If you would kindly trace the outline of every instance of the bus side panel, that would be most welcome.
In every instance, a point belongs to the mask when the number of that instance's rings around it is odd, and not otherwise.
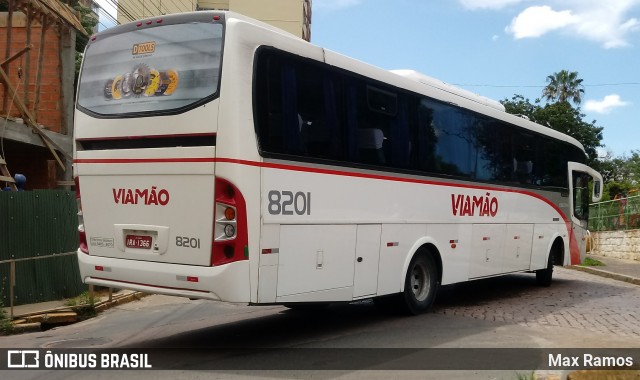
[[[469,224],[434,224],[428,226],[428,236],[438,242],[437,248],[441,257],[443,270],[441,282],[444,285],[467,281],[469,277],[469,270],[470,266],[469,259],[473,248],[471,244],[472,226]]]
[[[259,274],[258,303],[272,303],[276,302],[277,290],[279,253],[280,241],[280,225],[270,224],[263,224],[261,227],[261,233],[259,264]]]
[[[280,233],[280,246],[278,274],[277,296],[282,297],[305,293],[335,290],[349,288],[348,299],[343,299],[336,298],[332,301],[346,301],[352,299],[356,238],[356,225],[282,225]]]
[[[382,227],[379,270],[378,277],[378,295],[386,295],[401,292],[404,286],[405,270],[412,254],[419,247],[415,247],[415,242],[421,240],[426,236],[427,228],[425,224],[384,224]]]
[[[499,274],[504,272],[503,268],[504,258],[504,245],[506,230],[506,224],[474,224],[471,244],[473,249],[470,261],[470,269],[469,278],[477,278]]]
[[[355,263],[353,297],[354,299],[377,295],[377,291],[380,255],[380,242],[382,226],[378,224],[358,225],[357,230],[356,256]]]
[[[534,226],[533,224],[511,224],[507,226],[507,233],[505,239],[505,244],[503,272],[511,272],[528,270],[530,266],[532,250],[532,241]]]
[[[534,228],[532,248],[533,252],[532,252],[530,268],[532,270],[542,269],[546,268],[549,253],[554,240],[558,236],[559,224],[536,224]]]

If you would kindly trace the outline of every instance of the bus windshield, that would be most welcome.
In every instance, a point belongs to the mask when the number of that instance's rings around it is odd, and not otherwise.
[[[141,116],[140,114],[157,114],[180,113],[214,98],[218,94],[223,38],[223,24],[215,23],[198,22],[185,24],[161,24],[157,26],[104,36],[89,44],[85,53],[84,62],[79,87],[78,105],[80,110],[95,116],[114,117]]]

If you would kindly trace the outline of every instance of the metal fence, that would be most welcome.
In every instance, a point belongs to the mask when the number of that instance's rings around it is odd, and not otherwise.
[[[72,253],[78,248],[77,225],[77,209],[74,192],[59,190],[42,190],[19,192],[0,192],[0,298],[5,306],[49,301],[75,297],[88,288],[81,281],[77,259]]]
[[[606,231],[619,230],[636,229],[640,228],[640,195],[591,204],[589,211],[589,229],[592,231]]]

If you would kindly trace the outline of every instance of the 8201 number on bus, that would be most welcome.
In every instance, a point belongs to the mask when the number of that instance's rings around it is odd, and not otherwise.
[[[306,193],[302,192],[282,191],[273,190],[268,192],[268,212],[272,215],[294,215],[294,213],[298,215],[311,215],[311,192]]]

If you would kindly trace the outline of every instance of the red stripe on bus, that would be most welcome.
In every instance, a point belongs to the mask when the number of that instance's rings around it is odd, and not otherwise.
[[[315,168],[284,164],[269,163],[227,158],[217,158],[215,162],[235,164],[265,168],[313,173],[322,174],[353,177],[409,183],[459,188],[512,193],[527,195],[540,200],[552,207],[562,218],[566,224],[569,237],[569,249],[571,264],[576,265],[581,264],[579,247],[569,219],[567,219],[562,210],[555,204],[546,198],[536,193],[522,190],[493,188],[486,186],[462,184],[457,184],[408,178],[395,177],[384,175],[362,173],[342,171],[333,169],[327,169]]]
[[[539,199],[550,205],[558,212],[565,222],[569,221],[564,215],[561,209],[555,204],[539,194],[533,192],[522,190],[495,188],[487,186],[465,184],[441,182],[436,181],[411,178],[394,177],[386,175],[362,173],[343,171],[332,169],[315,168],[284,164],[268,163],[226,158],[216,158],[214,162],[223,163],[229,163],[250,166],[283,170],[305,172],[320,174],[332,175],[381,180],[439,186],[501,192],[523,194]]]
[[[582,264],[581,261],[580,249],[574,232],[572,227],[571,222],[565,219],[566,224],[569,235],[569,240],[570,256],[571,260],[570,265],[578,265]]]
[[[562,218],[566,224],[569,237],[569,241],[571,264],[575,265],[580,263],[580,253],[576,238],[571,227],[571,223],[558,206],[546,198],[533,192],[521,190],[495,188],[486,186],[440,182],[436,181],[397,177],[386,175],[353,172],[293,165],[253,161],[228,158],[143,158],[141,159],[129,158],[123,159],[75,159],[73,163],[82,164],[124,164],[147,163],[226,163],[263,168],[331,175],[380,180],[458,188],[470,189],[508,193],[514,193],[527,195],[540,200],[552,207]]]
[[[545,202],[554,208],[562,217],[565,222],[569,222],[568,221],[558,206],[539,194],[522,190],[495,188],[486,186],[440,182],[436,181],[411,178],[405,178],[386,175],[353,172],[330,169],[315,168],[302,166],[252,161],[227,158],[194,158],[130,158],[114,159],[110,158],[100,159],[75,159],[73,163],[82,164],[124,164],[147,163],[226,163],[265,168],[330,175],[400,182],[449,187],[521,194],[531,196]]]
[[[176,138],[177,137],[212,137],[217,135],[214,133],[193,133],[191,134],[177,134],[155,135],[127,136],[98,137],[92,138],[77,138],[76,141],[93,141],[116,140],[128,140],[151,139]]]

